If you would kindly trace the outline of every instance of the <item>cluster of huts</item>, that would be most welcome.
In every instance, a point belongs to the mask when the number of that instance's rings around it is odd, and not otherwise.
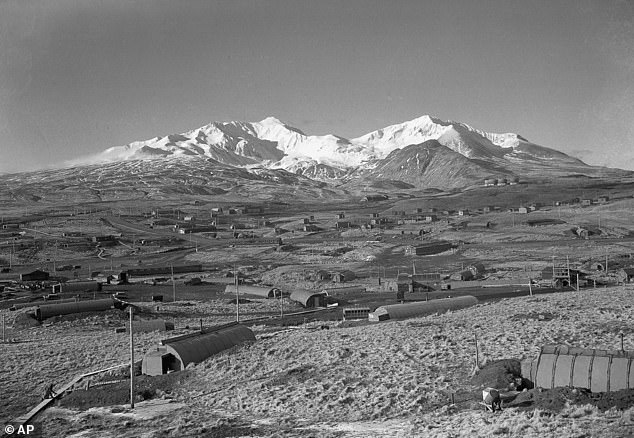
[[[602,196],[598,196],[597,198],[581,198],[577,197],[566,200],[560,200],[555,202],[555,206],[566,206],[573,205],[590,206],[596,204],[606,204],[610,202],[610,197],[606,195]]]
[[[519,184],[520,180],[519,177],[514,176],[516,177],[502,178],[488,178],[484,180],[484,187],[499,186],[514,185]]]

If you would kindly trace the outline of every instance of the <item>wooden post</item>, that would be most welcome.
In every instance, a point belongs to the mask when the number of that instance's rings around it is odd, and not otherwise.
[[[134,409],[134,352],[133,329],[133,308],[131,305],[129,308],[129,316],[130,346],[130,405],[131,409]]]
[[[529,291],[529,293],[531,297],[533,296],[532,289],[532,282],[530,276],[528,279]]]
[[[577,271],[576,278],[576,289],[578,293],[579,290],[579,274]]]
[[[620,332],[621,344],[621,350],[624,351],[624,333],[622,332]]]
[[[2,338],[3,344],[6,340],[5,335],[5,316],[3,313],[2,318]]]
[[[477,333],[474,333],[475,345],[475,371],[477,371],[480,369],[479,366],[479,355],[478,344]]]

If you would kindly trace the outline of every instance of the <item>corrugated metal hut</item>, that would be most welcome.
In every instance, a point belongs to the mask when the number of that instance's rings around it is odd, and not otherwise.
[[[326,307],[327,304],[326,299],[326,294],[323,292],[314,291],[303,289],[297,289],[291,293],[290,298],[293,301],[300,303],[303,307],[307,308],[322,307]]]
[[[9,308],[13,311],[19,309],[32,307],[36,307],[42,304],[44,302],[40,301],[32,301],[34,302],[20,303],[15,304]],[[56,300],[55,304],[69,303],[73,303],[78,301],[78,299],[76,298],[66,298],[68,299],[64,299]]]
[[[111,309],[115,306],[114,300],[111,298],[105,298],[107,299],[102,299],[86,301],[40,305],[36,310],[36,318],[40,321],[47,318],[55,316],[77,313],[86,312],[103,311]]]
[[[161,319],[145,320],[133,320],[132,324],[134,333],[141,333],[157,331],[161,331],[174,330],[174,323],[170,322]],[[129,330],[129,325],[126,325],[126,330]]]
[[[331,296],[339,296],[355,294],[362,294],[366,292],[366,288],[364,286],[354,285],[350,285],[352,286],[347,286],[327,288],[321,291],[327,293]]]
[[[403,319],[428,315],[436,313],[442,313],[451,310],[456,310],[472,306],[478,303],[478,300],[472,296],[468,295],[459,297],[409,303],[388,305],[379,307],[373,312],[369,314],[369,321],[381,321],[393,319]]]
[[[71,281],[60,284],[60,292],[73,292],[96,291],[102,291],[102,283],[95,281]]]
[[[199,363],[220,352],[248,341],[256,341],[255,336],[251,330],[240,324],[235,322],[228,324],[209,328],[202,331],[161,341],[162,345],[147,352],[142,361],[142,373],[148,375],[159,375],[174,371],[179,371],[185,369],[189,363]]]
[[[550,388],[570,386],[588,389],[593,392],[606,392],[634,388],[634,351],[587,349],[566,346],[548,345],[543,347],[537,359],[522,362],[522,376],[532,381],[535,387]]]
[[[417,246],[406,249],[406,253],[418,255],[432,255],[447,251],[453,248],[453,244],[451,242],[440,240],[436,241],[431,241],[421,244]]]
[[[272,298],[279,297],[281,292],[279,288],[268,286],[238,285],[238,295],[250,295],[263,298]],[[225,291],[226,294],[236,294],[236,286],[233,284],[226,286]]]
[[[50,275],[49,273],[38,269],[32,272],[23,274],[20,275],[20,280],[23,281],[45,281],[49,279]]]

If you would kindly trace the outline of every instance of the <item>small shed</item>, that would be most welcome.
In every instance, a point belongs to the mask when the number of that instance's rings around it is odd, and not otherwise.
[[[322,307],[326,307],[327,303],[326,301],[327,297],[324,292],[320,292],[303,289],[297,289],[291,293],[290,298],[293,301],[300,303],[303,307],[307,308]]]
[[[370,312],[370,307],[345,307],[342,312],[343,316],[343,320],[363,319],[367,319]]]
[[[411,278],[408,274],[404,273],[400,273],[397,277],[396,284],[397,282],[397,291],[401,294],[408,292],[413,292],[413,282]]]
[[[331,275],[328,271],[322,270],[318,270],[315,274],[315,279],[319,281],[327,281],[331,280]]]
[[[369,321],[383,321],[393,319],[403,319],[428,315],[436,313],[442,313],[451,310],[456,310],[472,306],[478,304],[478,300],[472,296],[468,295],[459,297],[451,298],[438,299],[427,301],[388,305],[379,307],[373,312],[369,314]]]
[[[623,270],[626,282],[633,282],[634,280],[634,268],[630,267],[631,268],[624,268]]]
[[[337,272],[333,273],[332,277],[332,281],[334,282],[341,283],[351,281],[355,279],[356,277],[355,273],[349,270],[344,270]]]
[[[256,340],[255,336],[251,330],[240,324],[236,322],[206,329],[198,332],[161,341],[161,345],[147,352],[142,361],[142,373],[151,376],[165,374],[169,372],[183,370],[191,363],[199,363],[220,352],[243,343]]]

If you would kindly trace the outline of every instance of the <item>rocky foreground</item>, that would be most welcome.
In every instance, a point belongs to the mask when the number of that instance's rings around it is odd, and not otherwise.
[[[478,397],[482,382],[474,377],[476,336],[480,368],[499,359],[520,359],[536,357],[542,345],[554,343],[590,348],[619,349],[623,332],[625,349],[634,349],[634,287],[618,287],[501,300],[454,312],[414,319],[371,324],[329,323],[327,327],[317,324],[276,330],[263,326],[253,326],[258,341],[221,354],[161,381],[147,382],[142,398],[151,399],[140,403],[133,412],[124,405],[126,382],[108,387],[111,394],[122,393],[119,406],[99,407],[98,387],[80,397],[64,399],[39,417],[37,426],[44,436],[106,437],[177,436],[309,436],[324,437],[347,436],[436,436],[441,437],[497,435],[531,437],[625,436],[634,433],[634,426],[629,426],[629,405],[634,406],[634,397],[627,393],[616,406],[591,404],[591,398],[577,399],[568,392],[557,393],[557,403],[530,403],[521,407],[508,407],[494,414],[485,411]],[[55,350],[50,336],[53,331],[64,347],[61,354],[41,356],[35,343],[29,354],[15,355],[11,382],[36,381],[39,374],[50,375],[52,368],[76,361],[75,375],[94,367],[102,359],[87,352],[104,355],[104,366],[128,359],[123,339],[102,335],[98,349],[82,343],[97,340],[88,334],[82,336],[54,325],[49,328],[48,349]],[[159,334],[141,336],[142,349],[161,338]],[[105,405],[116,399],[103,398]]]

